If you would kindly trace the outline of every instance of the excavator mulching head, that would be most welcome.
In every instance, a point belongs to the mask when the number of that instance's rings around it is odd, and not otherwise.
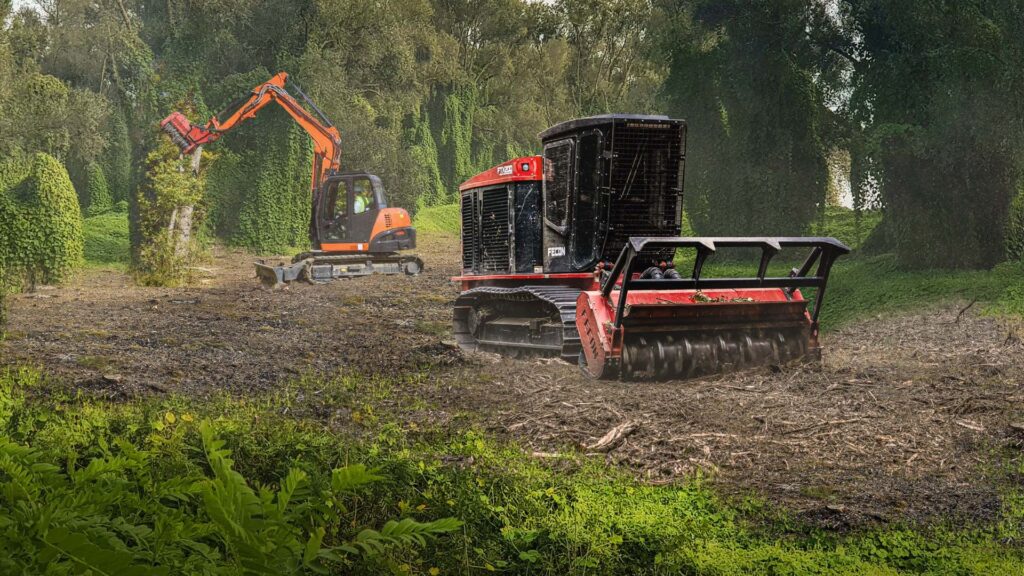
[[[212,132],[202,127],[193,125],[181,112],[174,112],[159,123],[161,128],[180,149],[183,155],[187,155],[191,153],[199,146],[205,143]]]
[[[611,269],[602,271],[601,290],[585,291],[578,297],[576,317],[581,343],[580,366],[587,373],[596,378],[649,379],[690,378],[772,364],[779,365],[806,357],[819,358],[818,317],[832,264],[840,256],[849,252],[849,248],[832,238],[660,238],[631,237]],[[723,246],[762,250],[757,275],[744,278],[701,278],[705,260]],[[682,277],[673,270],[641,270],[642,255],[680,248],[697,249],[692,275]],[[803,264],[783,277],[767,277],[769,261],[785,246],[811,249]],[[814,307],[810,310],[800,288],[814,288]]]

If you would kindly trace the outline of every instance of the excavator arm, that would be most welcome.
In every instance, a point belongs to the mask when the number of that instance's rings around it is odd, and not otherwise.
[[[314,103],[293,83],[293,88],[307,106],[315,112],[315,116],[305,109],[287,90],[288,73],[280,72],[264,83],[257,86],[247,95],[228,106],[227,110],[209,120],[205,126],[193,125],[181,112],[174,112],[161,122],[161,127],[184,154],[190,154],[199,147],[217,141],[223,133],[256,116],[258,112],[271,103],[276,102],[307,132],[314,144],[313,190],[316,195],[324,178],[328,173],[339,170],[341,153],[339,132]]]

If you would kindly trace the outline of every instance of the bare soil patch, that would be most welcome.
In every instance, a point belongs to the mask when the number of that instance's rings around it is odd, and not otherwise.
[[[996,320],[964,314],[957,323],[959,307],[951,306],[930,313],[868,321],[826,335],[823,364],[772,368],[691,381],[651,383],[597,382],[583,378],[574,367],[492,359],[491,379],[461,389],[460,401],[471,406],[500,405],[489,422],[494,431],[509,433],[541,456],[569,449],[604,453],[608,461],[630,467],[645,481],[668,483],[701,470],[729,493],[757,495],[787,506],[815,524],[838,529],[878,522],[948,519],[984,521],[993,518],[1000,505],[999,490],[1015,480],[1008,472],[1011,463],[1019,463],[1024,424],[1024,348]],[[608,449],[601,441],[628,423],[627,432]]]
[[[434,255],[450,250],[451,238],[422,241],[421,255],[428,263],[428,273],[417,277],[375,276],[317,285],[296,283],[276,292],[263,288],[255,278],[252,255],[219,249],[194,286],[174,289],[137,287],[121,271],[87,270],[78,281],[66,287],[13,297],[9,307],[8,341],[0,343],[0,361],[7,364],[26,363],[43,366],[60,380],[93,392],[118,397],[154,392],[175,392],[201,396],[217,391],[249,394],[268,390],[285,379],[304,375],[332,375],[342,371],[369,374],[387,374],[452,362],[451,351],[438,353],[438,345],[450,322],[449,303],[457,292],[447,278],[456,271],[433,263],[446,261]]]
[[[9,340],[0,343],[0,364],[36,364],[60,381],[92,395],[114,398],[175,392],[200,397],[223,391],[236,394],[260,393],[302,375],[426,373],[394,390],[381,406],[401,421],[442,429],[460,418],[515,440],[547,462],[554,453],[594,453],[630,469],[647,482],[670,483],[702,471],[726,493],[759,496],[787,506],[813,524],[840,529],[879,521],[992,520],[1000,505],[999,493],[1014,477],[1024,436],[1024,348],[1005,325],[953,303],[926,313],[873,319],[825,335],[823,364],[783,367],[681,382],[635,383],[592,381],[560,361],[503,359],[489,354],[464,355],[449,344],[451,303],[458,292],[447,279],[458,272],[457,239],[425,235],[420,250],[428,269],[421,277],[373,277],[315,286],[298,284],[280,292],[263,290],[254,278],[250,256],[235,252],[218,252],[207,278],[195,286],[178,289],[137,288],[120,272],[90,270],[71,286],[14,297],[10,309]]]

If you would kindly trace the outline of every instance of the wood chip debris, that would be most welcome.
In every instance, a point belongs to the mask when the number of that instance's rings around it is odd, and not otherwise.
[[[631,421],[626,421],[616,426],[611,429],[595,443],[583,446],[587,452],[606,452],[610,451],[620,444],[624,439],[636,431],[640,426],[639,422]]]
[[[978,432],[984,432],[985,430],[984,426],[968,420],[955,420],[955,423],[965,428]]]

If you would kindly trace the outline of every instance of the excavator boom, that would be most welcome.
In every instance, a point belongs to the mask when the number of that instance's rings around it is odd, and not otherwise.
[[[161,122],[161,127],[185,155],[189,154],[199,147],[217,141],[222,134],[255,117],[259,111],[272,102],[279,104],[307,133],[314,143],[314,162],[313,189],[317,190],[328,172],[339,170],[341,152],[340,135],[335,127],[298,86],[292,83],[293,88],[306,104],[316,112],[318,118],[305,109],[287,90],[288,73],[280,72],[264,83],[254,88],[251,93],[229,105],[227,110],[209,120],[205,126],[193,125],[181,112],[174,112]]]

